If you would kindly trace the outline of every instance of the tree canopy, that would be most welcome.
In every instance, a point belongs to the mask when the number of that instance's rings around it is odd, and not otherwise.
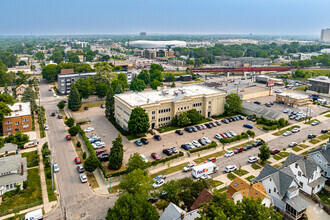
[[[68,100],[68,108],[73,111],[78,111],[81,106],[82,105],[79,92],[78,92],[77,88],[76,88],[74,83],[72,83],[70,93]]]
[[[123,147],[121,134],[119,133],[117,138],[112,142],[112,148],[110,149],[110,153],[108,167],[110,169],[117,170],[121,168],[123,160],[123,154],[124,152]]]
[[[139,91],[137,92],[143,91],[146,87],[146,85],[144,81],[138,78],[137,78],[133,80],[132,79],[130,86],[130,90],[135,91]]]
[[[106,105],[105,114],[107,118],[110,118],[111,115],[113,115],[114,109],[114,93],[112,87],[109,87],[108,94],[107,92],[105,107]]]
[[[143,70],[138,74],[137,78],[143,80],[146,86],[147,85],[150,83],[150,75],[148,71],[147,70]]]
[[[150,126],[149,121],[149,117],[147,113],[144,108],[139,107],[137,107],[133,109],[130,115],[130,118],[128,122],[128,128],[130,133],[133,134],[138,134],[147,132]]]
[[[225,106],[225,110],[228,114],[232,114],[239,113],[242,111],[242,101],[239,95],[234,93],[232,93],[227,95]]]
[[[127,166],[127,171],[130,172],[135,171],[133,170],[139,169],[144,171],[148,168],[148,164],[143,160],[139,153],[133,153],[135,154],[131,155],[128,161]]]
[[[259,152],[258,156],[263,162],[270,158],[270,150],[267,144],[265,143],[263,143],[259,148],[260,154]]]
[[[134,194],[138,194],[143,196],[147,196],[149,192],[150,189],[151,191],[151,183],[148,176],[146,175],[145,171],[144,171],[140,169],[135,169],[126,175],[123,180],[121,180],[119,185],[120,187],[120,191],[123,195],[125,193]]]

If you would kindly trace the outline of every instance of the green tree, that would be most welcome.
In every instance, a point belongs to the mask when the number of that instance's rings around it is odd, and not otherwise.
[[[76,63],[80,63],[80,60],[78,56],[76,55],[72,56],[69,58],[70,63],[71,62]]]
[[[156,71],[160,71],[160,72],[164,71],[164,69],[161,65],[155,64],[151,64],[149,72],[150,72],[150,74],[154,73]]]
[[[58,64],[63,61],[63,56],[62,52],[58,51],[54,52],[50,58],[52,60],[56,63]]]
[[[84,170],[88,171],[86,172],[91,172],[95,171],[97,167],[99,167],[100,162],[96,156],[97,155],[93,154],[87,158],[84,163]]]
[[[121,168],[123,159],[123,147],[121,134],[119,133],[117,138],[114,141],[113,139],[112,145],[113,145],[111,149],[110,148],[110,153],[108,167],[110,169],[117,170]]]
[[[23,60],[21,60],[18,64],[18,66],[26,66],[28,64]]]
[[[23,148],[25,144],[29,142],[29,136],[25,134],[24,134],[20,131],[19,131],[14,134],[16,135],[6,137],[5,140],[7,143],[10,142],[16,144],[17,144],[18,148]]]
[[[225,110],[229,115],[237,113],[240,113],[242,110],[242,101],[239,95],[234,93],[230,93],[232,94],[227,95],[225,106]]]
[[[263,162],[268,161],[266,160],[270,158],[270,150],[266,143],[263,143],[259,148],[260,154],[259,152],[258,156],[261,160]]]
[[[73,111],[78,111],[81,106],[82,105],[79,92],[78,92],[77,88],[76,88],[74,83],[72,83],[71,88],[70,94],[68,100],[68,108]]]
[[[35,100],[37,98],[36,93],[31,87],[27,87],[22,95],[21,101],[24,102],[30,102],[31,100]]]
[[[113,208],[109,208],[106,218],[106,220],[133,219],[140,219],[157,220],[160,218],[156,209],[152,204],[147,201],[147,198],[141,195],[137,194],[131,194],[127,193],[125,194],[120,196],[116,202]]]
[[[191,109],[193,110],[189,110],[187,113],[187,115],[191,123],[192,124],[196,124],[200,123],[203,119],[203,116],[195,109]]]
[[[140,91],[139,92],[144,90],[146,87],[145,82],[142,80],[137,78],[132,81],[131,82],[130,86],[130,90],[136,91]]]
[[[7,104],[13,105],[15,103],[14,99],[11,95],[7,94],[3,93],[5,94],[0,94],[0,102],[5,102]]]
[[[65,106],[66,105],[64,101],[60,101],[59,103],[58,101],[57,107],[61,110],[63,110]]]
[[[119,185],[120,187],[120,191],[123,195],[125,193],[134,194],[138,194],[143,196],[147,196],[149,192],[150,189],[151,191],[151,184],[149,178],[145,173],[146,172],[140,169],[135,169],[126,175],[123,180],[121,180]]]
[[[176,87],[176,85],[174,81],[173,82],[171,85],[171,89],[172,88]]]
[[[6,67],[12,67],[16,66],[17,60],[17,56],[13,54],[10,52],[3,52],[1,53],[0,54],[0,59],[3,63],[4,65],[5,63]]]
[[[161,198],[163,198],[167,201],[170,202],[175,203],[173,204],[179,205],[180,201],[180,197],[179,194],[182,190],[182,189],[179,184],[179,182],[175,180],[170,180],[172,181],[167,182],[163,185],[162,189],[165,193],[166,192],[168,193]]]
[[[150,83],[150,75],[148,71],[147,70],[143,70],[138,74],[137,78],[143,80],[146,86],[147,85]]]
[[[130,115],[130,118],[128,122],[128,128],[130,133],[133,134],[138,134],[147,132],[150,126],[149,121],[149,117],[147,113],[144,108],[139,107],[137,107],[133,109]]]
[[[98,83],[96,86],[96,92],[99,99],[100,97],[100,99],[105,97],[107,95],[109,87],[107,84],[103,83]]]
[[[182,112],[184,113],[179,114],[177,120],[177,125],[181,127],[183,127],[191,124],[191,122],[188,116],[188,113],[186,112]]]
[[[61,70],[57,67],[59,66],[54,64],[50,64],[42,67],[42,71],[41,73],[44,79],[45,79],[49,82],[53,82],[53,81],[57,80],[57,77],[60,71]]]
[[[112,88],[116,95],[117,94],[123,93],[124,89],[123,85],[121,81],[117,79],[113,79],[115,80],[112,80],[111,85]]]
[[[3,146],[4,148],[5,141],[4,143],[4,138],[0,137],[0,150]]]
[[[95,77],[97,83],[98,82],[102,82],[107,83],[109,84],[112,80],[117,78],[117,74],[116,74],[112,72],[113,68],[110,64],[106,62],[101,62],[103,63],[96,63],[94,66],[95,70],[97,74]]]
[[[164,81],[162,73],[160,70],[156,70],[152,72],[150,72],[150,81],[153,82],[155,80],[159,80],[157,81],[162,82]]]
[[[4,119],[6,115],[7,116],[11,115],[12,110],[9,107],[5,102],[0,101],[0,122],[1,124]]]
[[[132,172],[134,170],[139,169],[144,171],[148,168],[148,164],[143,160],[139,153],[133,153],[135,154],[131,155],[128,161],[127,166],[127,170],[128,172]]]
[[[164,74],[164,76],[166,82],[171,82],[175,81],[175,77],[173,73],[168,73]]]
[[[95,84],[95,80],[93,78],[89,77],[85,79],[83,78],[78,79],[75,84],[76,88],[77,88],[81,98],[86,99],[88,99],[90,95],[92,95],[94,91],[96,88]]]
[[[40,61],[45,59],[44,53],[42,52],[37,52],[35,55],[36,59],[40,62]]]
[[[202,60],[199,58],[198,57],[195,61],[195,66],[199,67],[200,66],[202,65]]]
[[[78,134],[79,130],[80,129],[76,126],[71,126],[68,131],[71,136],[76,136]]]
[[[124,73],[119,73],[118,75],[118,79],[120,82],[122,86],[122,88],[129,88],[129,86],[126,74]]]
[[[66,119],[65,122],[66,125],[71,128],[73,125],[74,127],[75,119],[71,117],[70,117]]]
[[[150,83],[150,87],[155,90],[157,89],[157,87],[162,85],[163,84],[159,81],[155,79]]]
[[[105,113],[106,117],[109,118],[110,118],[111,114],[112,116],[114,112],[114,93],[112,88],[110,86],[108,92],[108,93],[106,97],[106,101],[105,106],[106,106]]]

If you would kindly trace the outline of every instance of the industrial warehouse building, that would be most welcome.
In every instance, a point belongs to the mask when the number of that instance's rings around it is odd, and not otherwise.
[[[158,128],[162,126],[169,125],[174,116],[183,112],[195,109],[204,117],[210,117],[213,115],[218,115],[224,113],[225,93],[215,89],[200,85],[190,85],[184,87],[150,91],[118,94],[115,95],[115,117],[118,124],[126,130],[128,129],[128,123],[132,110],[136,107],[140,107],[146,110],[149,116],[150,128]]]
[[[276,100],[274,100],[278,103],[280,103],[293,107],[298,107],[307,105],[311,104],[311,99],[310,97],[306,95],[289,92],[282,92],[284,93],[276,94]]]
[[[245,102],[242,103],[242,113],[243,113],[247,115],[254,115],[257,117],[261,117],[261,116],[269,120],[278,120],[281,118],[285,118],[283,119],[288,120],[288,115],[282,112],[275,110],[271,109],[268,107],[255,104],[254,103],[245,101]]]

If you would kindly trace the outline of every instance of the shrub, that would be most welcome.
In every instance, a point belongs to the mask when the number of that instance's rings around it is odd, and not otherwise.
[[[220,142],[224,144],[227,143],[231,143],[237,141],[237,140],[246,139],[248,138],[248,134],[244,132],[241,133],[241,134],[231,138],[222,138],[221,137]]]
[[[79,140],[76,145],[79,149],[81,146],[81,142]]]
[[[48,149],[49,145],[48,147],[48,142],[45,142],[42,147],[42,149]]]
[[[212,148],[216,148],[217,147],[217,143],[214,141],[212,141],[211,144],[208,145],[203,147],[193,149],[187,150],[191,153],[198,152],[204,150]]]
[[[82,156],[84,160],[86,159],[87,155],[86,151],[85,153],[84,151]]]
[[[28,185],[26,180],[25,182],[24,180],[23,185],[23,189],[26,189]]]
[[[77,126],[74,126],[70,127],[70,129],[68,131],[71,136],[76,136],[79,132],[79,128]]]
[[[149,166],[154,166],[160,163],[164,163],[171,160],[178,158],[183,156],[185,154],[181,151],[180,150],[179,154],[178,154],[171,156],[165,158],[157,161],[156,159],[156,161],[152,161]]]

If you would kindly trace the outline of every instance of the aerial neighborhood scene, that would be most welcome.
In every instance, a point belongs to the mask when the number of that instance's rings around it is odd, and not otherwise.
[[[0,7],[0,220],[186,220],[232,220],[295,219],[330,220],[330,2],[326,0],[274,1],[247,0],[223,1],[171,0],[163,1],[139,0],[107,1],[103,0],[87,1],[2,0]]]

